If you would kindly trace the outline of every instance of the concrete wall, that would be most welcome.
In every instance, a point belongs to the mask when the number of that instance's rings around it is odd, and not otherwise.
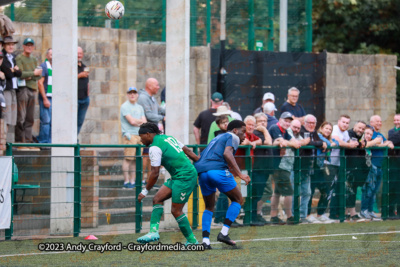
[[[128,87],[133,86],[144,89],[146,78],[153,77],[158,79],[161,87],[157,97],[159,98],[161,91],[165,86],[165,44],[136,43],[136,31],[130,30],[81,27],[78,30],[78,44],[83,48],[85,55],[83,61],[90,69],[90,106],[79,137],[80,143],[89,144],[116,144],[121,143],[121,134],[119,114],[121,104],[126,101],[126,91]],[[191,106],[196,106],[190,111],[191,125],[199,112],[207,108],[209,96],[210,56],[208,47],[191,48],[190,99]],[[17,45],[17,54],[22,52],[22,41],[27,37],[34,38],[36,49],[33,55],[41,62],[45,59],[45,52],[51,45],[51,25],[47,24],[19,23],[13,23],[16,30],[14,37],[20,41]],[[38,135],[40,122],[39,117],[39,108],[36,104],[34,130],[34,135]],[[10,129],[7,139],[10,143],[14,140],[13,129]],[[191,143],[194,143],[194,137],[191,132]]]
[[[121,142],[119,114],[120,105],[126,100],[125,91],[130,86],[143,88],[147,78],[153,77],[159,80],[161,89],[165,87],[165,44],[136,43],[136,31],[130,30],[96,28],[82,27],[78,31],[79,45],[85,50],[84,63],[90,67],[90,93],[91,103],[79,138],[81,143],[90,144],[117,144]],[[396,73],[394,67],[397,61],[396,56],[378,55],[349,55],[328,53],[327,64],[326,91],[326,120],[336,124],[339,114],[348,113],[354,121],[359,119],[368,121],[371,115],[378,114],[382,116],[384,134],[391,127],[396,103]],[[190,64],[190,143],[195,143],[192,131],[192,125],[198,114],[209,106],[210,91],[210,52],[208,47],[192,47],[191,51]],[[36,48],[34,55],[40,62],[44,61],[46,49],[51,47],[51,24],[13,23],[16,30],[15,37],[19,42],[17,46],[17,53],[21,52],[23,39],[30,36],[35,40]],[[34,135],[39,133],[39,109],[37,105],[35,113]],[[8,134],[7,141],[13,141],[13,135]]]
[[[389,55],[349,55],[328,53],[327,59],[326,80],[326,120],[336,125],[338,119],[341,114],[348,114],[352,119],[351,128],[356,120],[363,120],[368,123],[371,116],[376,114],[381,116],[383,124],[381,132],[386,136],[389,129],[393,127],[393,119],[396,109],[396,71],[394,68],[397,62],[397,57]]]
[[[200,112],[208,108],[210,96],[210,85],[210,51],[208,47],[192,47],[190,55],[190,108],[189,121],[190,137],[189,139],[191,144],[195,144],[195,140],[192,129],[194,121]],[[160,89],[157,95],[158,99],[166,83],[165,73],[166,51],[165,45],[161,44],[149,44],[139,43],[137,46],[137,88],[144,88],[146,79],[149,77],[157,78],[160,84]],[[168,94],[168,89],[166,89],[166,94]]]

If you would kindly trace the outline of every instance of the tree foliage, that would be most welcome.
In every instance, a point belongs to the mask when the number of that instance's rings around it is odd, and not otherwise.
[[[400,47],[399,43],[400,29],[400,0],[314,0],[313,3],[313,50],[318,51],[327,50],[328,52],[345,53],[370,54],[395,54],[398,58],[398,65],[400,65]],[[397,79],[397,113],[400,113],[400,72],[398,72]]]
[[[396,0],[313,0],[313,6],[314,42],[313,46],[315,51],[321,51],[325,49],[330,52],[345,53],[363,52],[366,53],[400,53],[400,48],[397,38],[400,34],[400,1]]]

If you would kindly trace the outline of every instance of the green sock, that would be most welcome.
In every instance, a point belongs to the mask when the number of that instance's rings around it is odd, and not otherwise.
[[[163,205],[157,204],[153,206],[153,210],[151,215],[150,226],[150,233],[153,233],[158,232],[159,228],[159,225],[161,218],[163,214]]]
[[[182,215],[175,219],[178,223],[180,229],[183,234],[187,240],[191,243],[196,243],[197,241],[193,233],[188,219],[185,214]]]

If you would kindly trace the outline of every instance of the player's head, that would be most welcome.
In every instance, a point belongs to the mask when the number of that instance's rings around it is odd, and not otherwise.
[[[236,134],[239,138],[241,143],[245,139],[246,125],[243,121],[237,120],[233,120],[228,124],[227,131]]]
[[[160,134],[161,134],[161,132],[156,124],[148,122],[141,125],[139,131],[139,135],[141,139],[142,144],[146,145],[144,146],[150,146],[148,145],[152,144],[154,136]]]

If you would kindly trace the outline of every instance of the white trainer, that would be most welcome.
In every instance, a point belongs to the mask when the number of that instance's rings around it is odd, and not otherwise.
[[[310,215],[305,219],[310,223],[319,223],[321,222],[312,215]]]
[[[334,220],[332,220],[327,216],[324,214],[316,218],[320,221],[320,222],[328,224],[333,223],[334,223]]]

